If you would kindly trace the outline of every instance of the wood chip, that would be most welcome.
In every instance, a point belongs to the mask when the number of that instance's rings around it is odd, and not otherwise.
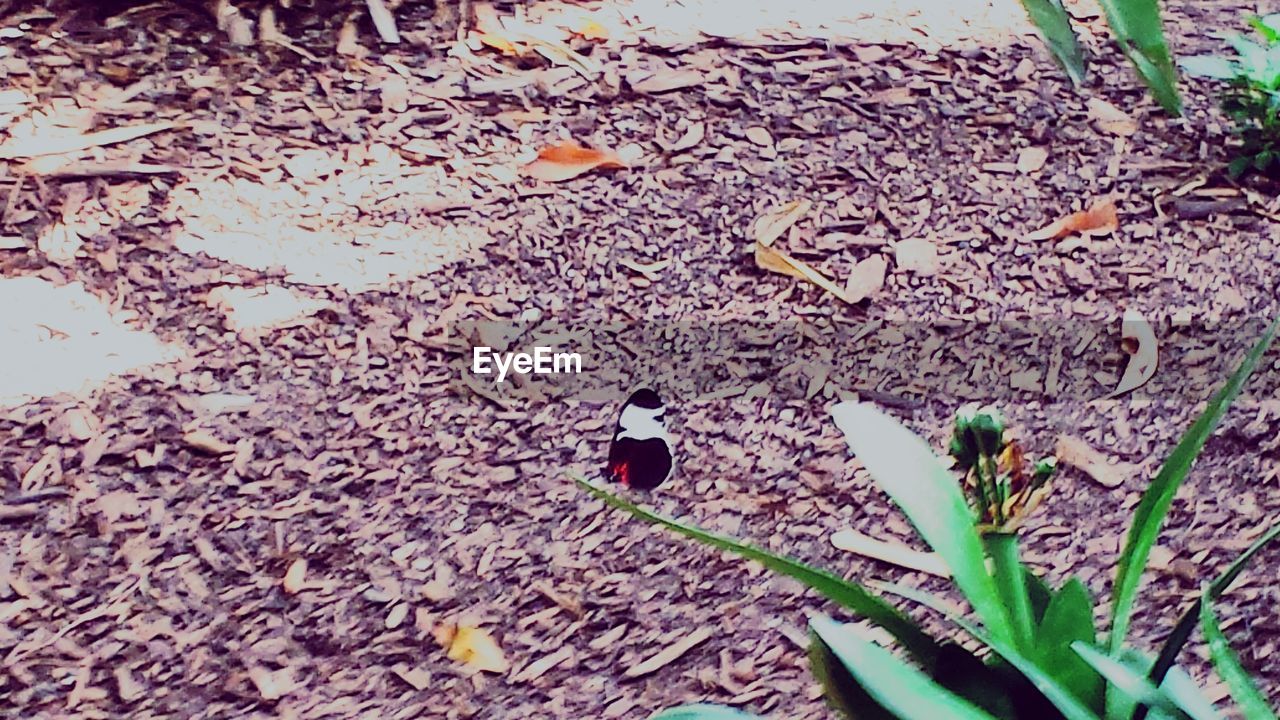
[[[623,674],[628,678],[637,678],[653,673],[678,659],[693,648],[711,638],[713,633],[709,627],[699,627],[686,637],[657,653],[646,660],[627,669]]]

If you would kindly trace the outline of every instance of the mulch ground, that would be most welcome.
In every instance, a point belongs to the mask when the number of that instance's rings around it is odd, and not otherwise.
[[[955,406],[986,378],[1030,449],[1047,454],[1059,433],[1079,438],[1119,465],[1115,488],[1070,467],[1025,534],[1029,560],[1057,580],[1077,573],[1098,596],[1107,592],[1130,508],[1214,384],[1252,337],[1238,327],[1276,312],[1276,186],[1225,178],[1229,133],[1207,86],[1185,82],[1187,115],[1171,120],[1147,99],[1094,12],[1079,8],[1093,62],[1089,86],[1076,92],[1016,21],[1017,4],[957,3],[948,24],[881,2],[835,31],[764,30],[777,4],[745,3],[733,14],[686,2],[675,26],[646,25],[648,2],[625,6],[607,41],[572,40],[589,67],[483,47],[451,55],[457,12],[416,3],[397,12],[403,43],[386,46],[363,18],[344,36],[347,12],[279,15],[285,46],[233,47],[202,10],[158,3],[131,11],[0,3],[3,126],[9,135],[167,125],[94,148],[71,163],[10,158],[1,167],[0,279],[75,284],[175,352],[175,358],[115,376],[87,391],[13,400],[0,413],[0,689],[2,717],[637,718],[680,702],[722,701],[776,718],[827,718],[803,651],[805,614],[836,609],[760,568],[674,539],[584,499],[566,473],[598,474],[616,407],[573,384],[523,387],[513,396],[469,393],[455,382],[467,357],[454,332],[470,321],[620,323],[657,328],[779,325],[816,329],[800,349],[720,357],[751,342],[741,336],[683,366],[642,345],[664,377],[681,471],[647,501],[665,512],[856,577],[935,583],[834,549],[829,535],[844,528],[912,543],[910,529],[849,455],[827,410],[841,396],[878,401],[940,446]],[[1280,405],[1266,380],[1230,414],[1176,500],[1135,633],[1149,647],[1204,580],[1280,515]],[[1057,332],[1098,334],[1096,365],[1048,388],[1039,376],[1010,385],[1005,364],[957,371],[982,353],[977,328],[1003,324],[1044,343]],[[1153,391],[1101,401],[1123,370],[1118,318],[1135,308],[1159,324],[1183,316],[1228,327],[1190,361],[1175,342]],[[814,206],[778,243],[835,279],[876,255],[888,261],[884,284],[858,304],[757,266],[750,251],[755,218],[801,197]],[[1280,688],[1280,591],[1272,552],[1240,584],[1221,612],[1246,665]],[[539,149],[567,138],[626,154],[631,165],[549,185],[520,174]],[[1182,53],[1217,49],[1216,31],[1241,26],[1245,2],[1167,3],[1172,43]],[[452,625],[479,626],[497,639],[511,668],[481,674],[446,656],[438,638]],[[1107,196],[1115,199],[1121,224],[1110,236],[1030,242],[1027,234]],[[946,344],[895,354],[895,330],[949,327]],[[0,319],[14,329],[42,310],[15,297]],[[629,670],[692,637],[700,641],[635,677]],[[1209,673],[1199,646],[1186,663],[1199,680]],[[646,382],[637,370],[617,368],[610,381]],[[702,381],[701,393],[683,394],[680,379]],[[306,561],[301,587],[282,580]],[[46,326],[50,342],[78,331]]]

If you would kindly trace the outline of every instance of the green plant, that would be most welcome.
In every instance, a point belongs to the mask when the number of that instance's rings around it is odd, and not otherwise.
[[[919,436],[867,404],[843,403],[832,409],[837,425],[873,479],[905,513],[919,534],[946,562],[955,585],[971,606],[977,622],[957,613],[938,597],[883,582],[871,588],[799,562],[656,514],[578,478],[579,485],[609,505],[703,543],[757,561],[816,590],[840,606],[887,631],[903,650],[895,654],[861,637],[846,625],[821,616],[810,620],[810,663],[832,706],[848,718],[860,720],[955,718],[982,720],[1128,720],[1145,717],[1157,720],[1207,720],[1220,717],[1175,660],[1197,623],[1203,629],[1214,662],[1247,720],[1275,718],[1218,628],[1211,607],[1256,553],[1280,535],[1278,523],[1233,561],[1180,618],[1154,658],[1127,643],[1129,621],[1149,554],[1176,492],[1198,454],[1274,338],[1280,319],[1276,320],[1175,446],[1137,506],[1116,573],[1109,635],[1103,643],[1094,622],[1094,603],[1083,583],[1073,577],[1054,588],[1020,562],[1015,527],[1047,489],[1053,465],[1043,462],[1027,467],[1016,444],[1004,439],[1003,419],[991,409],[967,408],[958,414],[951,450],[966,478],[959,484]],[[956,628],[989,650],[983,658],[950,640],[935,638],[883,597],[896,596],[942,614]],[[653,720],[735,720],[748,715],[711,704],[665,710]]]
[[[1175,116],[1181,114],[1181,100],[1176,85],[1176,71],[1165,39],[1157,0],[1099,0],[1117,42],[1155,98],[1166,111]],[[1030,19],[1043,36],[1050,51],[1077,86],[1084,81],[1086,63],[1068,15],[1060,0],[1021,0]]]
[[[1250,169],[1264,172],[1280,162],[1280,13],[1250,19],[1249,23],[1262,38],[1263,44],[1256,43],[1239,33],[1227,37],[1237,56],[1207,55],[1187,57],[1179,62],[1184,70],[1193,75],[1227,82],[1221,107],[1233,121],[1242,144],[1240,153],[1229,165],[1229,173],[1235,178]]]

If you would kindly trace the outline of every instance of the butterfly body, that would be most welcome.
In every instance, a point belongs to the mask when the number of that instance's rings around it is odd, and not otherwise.
[[[669,478],[675,468],[664,420],[665,407],[655,392],[648,389],[641,389],[632,394],[623,406],[611,441],[606,472],[609,479],[634,489],[649,490],[657,487]]]

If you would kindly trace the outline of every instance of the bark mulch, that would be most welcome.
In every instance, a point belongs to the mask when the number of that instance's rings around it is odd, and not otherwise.
[[[911,530],[849,455],[827,411],[842,396],[878,402],[942,447],[951,412],[974,392],[1000,400],[1029,449],[1044,455],[1066,434],[1114,464],[1099,479],[1070,466],[1025,533],[1030,562],[1058,581],[1078,573],[1097,596],[1107,592],[1130,509],[1169,449],[1276,303],[1275,184],[1225,178],[1229,133],[1208,86],[1187,81],[1185,118],[1161,115],[1112,46],[1096,7],[1076,6],[1094,62],[1088,87],[1073,91],[1025,26],[1016,2],[866,3],[852,19],[822,18],[835,3],[636,3],[473,4],[468,50],[454,44],[455,5],[408,4],[396,11],[401,44],[383,44],[358,7],[273,9],[275,35],[240,48],[197,6],[0,3],[0,199],[0,436],[0,717],[637,718],[682,702],[719,701],[777,718],[828,718],[804,657],[805,614],[837,611],[790,581],[628,520],[579,493],[566,473],[599,474],[621,385],[660,378],[676,440],[679,475],[645,501],[668,513],[859,578],[892,578],[938,590],[936,581],[837,551],[829,536],[843,528],[912,544]],[[1134,632],[1147,647],[1212,574],[1280,514],[1280,410],[1269,375],[1230,414],[1175,502]],[[456,382],[480,320],[500,329],[560,320],[588,327],[620,348],[637,326],[701,345],[674,359],[646,341],[606,379],[467,391]],[[1246,665],[1280,688],[1275,553],[1260,558],[1220,611]],[[802,198],[812,206],[774,245],[867,297],[856,303],[755,264],[756,218]],[[1157,379],[1140,393],[1105,400],[1124,368],[1118,318],[1136,309],[1169,334]],[[1171,39],[1180,53],[1217,49],[1216,31],[1239,28],[1253,4],[1166,2]],[[540,183],[521,170],[543,149],[569,139],[620,156],[628,167]],[[1110,197],[1120,220],[1111,234],[1028,241],[1031,232]],[[496,640],[506,666],[480,673],[445,650],[474,627]],[[553,10],[566,27],[532,40],[491,23],[523,13],[530,28],[554,28]],[[986,343],[994,327],[1040,363],[1026,368]],[[750,338],[744,328],[783,327],[808,339],[793,346]],[[1064,336],[1080,339],[1076,354],[1037,356]],[[1168,327],[1179,320],[1216,323],[1214,334]],[[1206,680],[1206,653],[1197,645],[1187,665]],[[21,142],[83,144],[46,155]]]

